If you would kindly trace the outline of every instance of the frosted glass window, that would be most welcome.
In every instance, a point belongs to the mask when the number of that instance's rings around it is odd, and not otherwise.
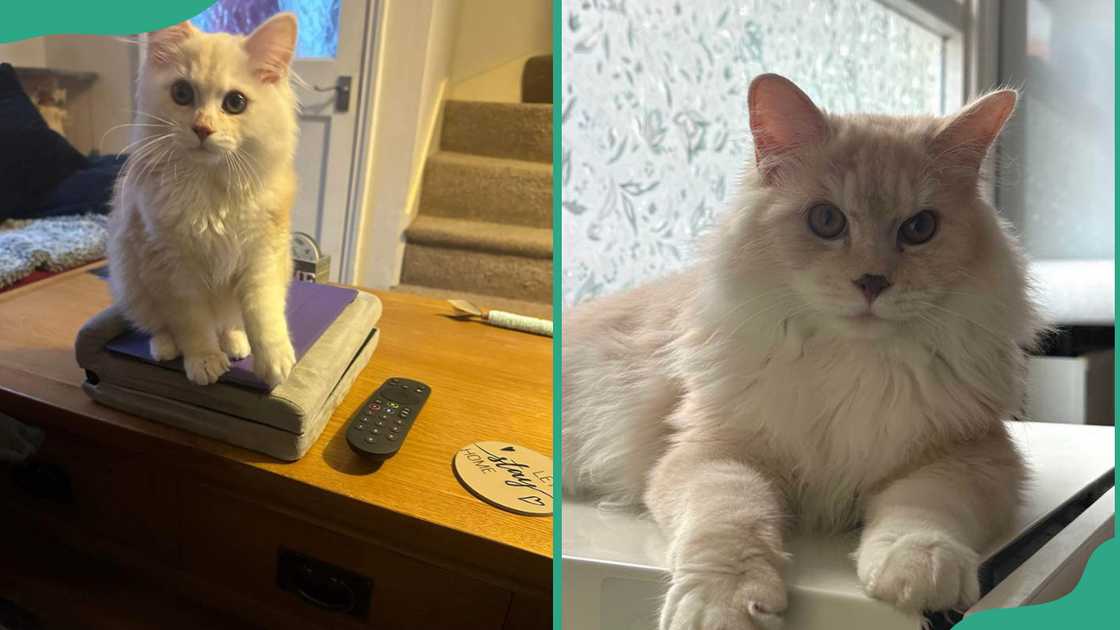
[[[248,34],[269,17],[278,12],[289,11],[297,16],[299,26],[296,58],[333,58],[337,53],[340,0],[220,0],[190,21],[202,31]]]
[[[773,71],[791,78],[822,106],[834,112],[941,113],[944,39],[873,0],[641,0],[622,3],[605,0],[577,0],[563,3],[562,178],[564,301],[569,305],[654,278],[689,262],[695,238],[729,202],[748,159],[752,159],[745,92],[752,76]]]
[[[1004,133],[1000,156],[1002,184],[998,190],[999,205],[1020,231],[1027,253],[1035,259],[1112,259],[1115,255],[1115,37],[1114,26],[1115,8],[1113,0],[1080,0],[1076,2],[1048,2],[1034,0],[1009,4],[1002,21],[1001,81],[1021,87],[1022,95],[1014,120]]]

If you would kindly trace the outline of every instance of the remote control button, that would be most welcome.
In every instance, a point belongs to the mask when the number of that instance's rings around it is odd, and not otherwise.
[[[354,425],[355,430],[360,431],[364,431],[368,428],[366,424],[362,423],[359,423]]]
[[[384,420],[380,420],[375,421],[376,426],[384,426],[385,423]]]
[[[368,444],[374,444],[376,439],[370,436],[368,436],[364,438],[364,442]]]
[[[386,420],[390,419],[388,414],[387,413],[383,413],[378,416],[380,420]]]
[[[375,435],[380,434],[381,430],[377,428],[374,428],[370,430],[371,433]]]
[[[415,393],[421,393],[423,392],[423,388],[421,387],[417,387],[415,391],[417,392]]]
[[[402,414],[411,412],[411,408],[409,407],[404,407],[400,410]]]
[[[394,401],[389,401],[388,406],[392,409],[396,409],[400,407],[400,404]]]
[[[397,436],[397,434],[395,433],[391,433],[387,436],[389,440],[394,441],[396,440]]]

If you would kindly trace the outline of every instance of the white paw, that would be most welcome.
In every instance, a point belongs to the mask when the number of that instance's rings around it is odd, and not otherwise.
[[[283,343],[263,344],[254,355],[254,372],[271,387],[276,387],[287,379],[295,363],[294,351],[290,343],[286,339]]]
[[[210,354],[184,356],[184,368],[189,381],[199,385],[207,385],[217,382],[220,376],[227,372],[230,366],[229,358],[222,351]]]
[[[248,338],[244,330],[236,329],[220,331],[219,338],[219,344],[223,352],[229,356],[232,360],[237,360],[242,359],[250,355],[251,350]]]
[[[941,533],[920,532],[903,535],[892,541],[884,540],[865,542],[857,553],[857,572],[868,594],[907,611],[938,611],[951,609],[964,610],[979,599],[978,556],[974,551]]]
[[[149,351],[153,359],[157,361],[162,361],[171,360],[179,356],[180,352],[171,335],[166,333],[157,333],[151,336],[149,346]]]
[[[780,627],[782,613],[787,609],[787,599],[785,585],[778,571],[766,561],[760,559],[745,568],[743,572],[736,574],[679,572],[675,574],[661,611],[660,630],[759,630]]]

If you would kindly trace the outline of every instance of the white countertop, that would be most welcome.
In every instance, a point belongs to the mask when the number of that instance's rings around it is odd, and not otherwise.
[[[639,596],[648,599],[656,612],[656,596],[664,590],[665,541],[650,518],[631,513],[601,511],[593,506],[566,498],[563,503],[562,537],[566,628],[636,628],[644,626],[620,617],[608,624],[611,608],[600,604],[611,596],[614,588],[618,597]],[[1013,529],[989,549],[988,557],[1063,505],[1066,501],[1114,467],[1114,429],[1110,427],[1017,422],[1008,424],[1034,475]],[[832,537],[796,537],[787,545],[794,558],[785,575],[790,591],[790,610],[786,618],[787,627],[810,627],[816,624],[809,616],[844,614],[853,627],[900,627],[899,622],[914,620],[883,603],[871,600],[864,594],[848,554],[856,548],[858,533]],[[603,573],[593,567],[609,564],[621,580],[609,584],[605,579],[601,587],[578,583],[582,577]],[[642,593],[626,592],[639,582],[648,583]],[[594,614],[596,618],[578,622],[569,615]],[[828,606],[809,606],[809,600],[819,601],[828,599]],[[570,596],[587,602],[567,601]]]

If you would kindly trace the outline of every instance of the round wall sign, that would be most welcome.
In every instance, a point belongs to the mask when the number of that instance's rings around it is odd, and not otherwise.
[[[553,510],[553,467],[551,458],[526,448],[505,442],[484,441],[469,444],[458,451],[453,460],[453,468],[457,478],[467,489],[481,499],[504,510],[525,515],[551,515]]]

